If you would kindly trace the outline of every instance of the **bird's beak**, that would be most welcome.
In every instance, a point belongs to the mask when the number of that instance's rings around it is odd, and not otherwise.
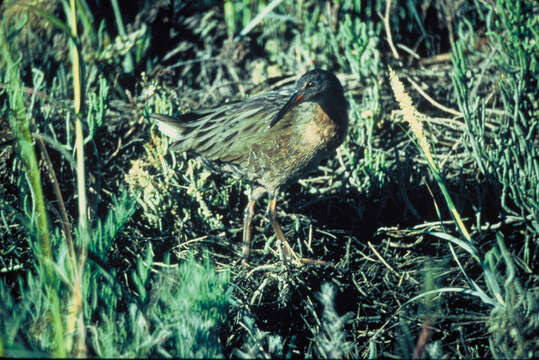
[[[298,90],[296,90],[292,95],[285,105],[280,109],[272,119],[269,125],[270,128],[274,126],[279,120],[281,120],[288,111],[295,106],[303,102],[304,100],[304,95],[302,91]]]

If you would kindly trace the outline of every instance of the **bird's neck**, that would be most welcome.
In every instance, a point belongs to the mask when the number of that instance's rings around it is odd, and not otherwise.
[[[338,126],[344,129],[348,128],[348,118],[347,114],[348,110],[348,104],[346,100],[342,94],[326,97],[319,102],[319,104],[322,108],[329,116],[332,119],[336,122]]]

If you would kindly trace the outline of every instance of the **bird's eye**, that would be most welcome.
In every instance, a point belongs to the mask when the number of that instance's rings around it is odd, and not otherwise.
[[[313,81],[309,81],[305,86],[305,88],[309,88],[314,86],[314,85]]]

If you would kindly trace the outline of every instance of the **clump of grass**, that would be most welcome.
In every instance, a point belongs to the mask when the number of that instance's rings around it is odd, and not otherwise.
[[[472,75],[469,64],[471,57],[464,55],[468,45],[463,41],[457,41],[451,56],[453,67],[452,79],[458,104],[464,116],[466,137],[465,144],[480,173],[495,192],[503,212],[499,215],[505,218],[516,217],[525,225],[524,241],[520,256],[528,265],[536,258],[534,241],[539,235],[539,190],[536,185],[539,174],[539,109],[536,95],[539,75],[539,65],[535,43],[539,42],[539,35],[536,30],[538,22],[537,17],[537,8],[531,2],[498,0],[495,5],[487,7],[487,38],[491,53],[481,73],[477,76]],[[486,71],[492,71],[496,88],[486,98],[477,94],[477,88],[482,83]],[[493,134],[489,134],[484,130],[487,120],[497,124]],[[500,101],[504,111],[497,111],[489,108],[494,101]]]
[[[447,233],[430,233],[449,242],[449,246],[454,258],[473,290],[444,288],[428,291],[409,300],[406,304],[433,293],[452,291],[471,294],[479,298],[492,309],[490,323],[491,329],[499,330],[501,328],[493,324],[501,325],[519,318],[522,310],[526,311],[531,309],[526,299],[534,293],[523,289],[517,284],[509,286],[514,280],[514,267],[505,247],[503,237],[500,233],[496,234],[498,246],[491,249],[484,258],[473,243],[472,238],[457,209],[454,204],[438,166],[432,157],[429,143],[423,131],[422,117],[414,107],[410,98],[406,93],[402,84],[395,75],[394,71],[390,68],[390,81],[395,96],[403,112],[403,116],[415,137],[414,142],[427,161],[430,171],[442,193],[456,226],[464,240],[458,238]],[[529,347],[525,351],[524,340],[530,331],[522,328],[512,327],[512,345],[506,343],[501,347],[499,343],[500,338],[510,339],[494,332],[491,341],[495,341],[498,349],[502,349],[502,356],[508,356],[516,351],[528,357],[534,353]],[[488,291],[484,291],[464,270],[452,247],[451,243],[458,245],[467,251],[478,263],[482,269]],[[504,254],[502,261],[508,270],[504,282],[504,287],[499,286],[503,277],[496,268],[498,264],[492,257],[499,253]],[[512,287],[516,285],[517,291]]]
[[[277,357],[280,358],[290,358],[291,356],[292,346],[289,347],[289,351],[285,354],[283,348],[284,346],[282,337],[278,335],[273,335],[269,332],[260,330],[257,326],[253,317],[248,314],[245,314],[241,322],[242,326],[247,333],[240,349],[237,348],[233,350],[233,355],[243,359],[261,358],[268,359]]]
[[[496,234],[497,248],[492,249],[487,255],[492,264],[500,263],[505,266],[505,276],[496,274],[503,283],[504,306],[498,306],[491,310],[488,322],[490,336],[489,341],[490,349],[493,356],[501,358],[511,356],[518,358],[534,358],[539,354],[537,346],[535,333],[539,327],[539,309],[537,300],[538,294],[536,289],[528,289],[522,286],[518,277],[515,265],[511,255],[505,245],[504,239],[501,234]]]
[[[328,283],[323,283],[319,292],[316,296],[322,306],[322,316],[319,315],[314,307],[308,308],[315,322],[310,328],[311,335],[310,348],[305,353],[305,358],[350,358],[356,349],[355,344],[349,340],[350,335],[345,328],[350,324],[354,316],[351,312],[340,316],[335,309],[335,287]],[[246,333],[241,349],[235,349],[233,354],[241,358],[270,358],[275,357],[290,358],[296,351],[294,341],[286,343],[281,336],[273,334],[267,331],[261,331],[257,326],[253,317],[245,313],[242,320],[242,327]]]
[[[226,273],[217,274],[207,259],[201,266],[191,256],[183,266],[156,262],[150,245],[146,257],[136,260],[136,269],[129,280],[134,287],[129,291],[120,280],[120,271],[111,259],[114,242],[136,210],[136,202],[122,190],[119,197],[112,196],[112,207],[103,220],[89,217],[87,190],[85,144],[95,142],[95,136],[103,128],[109,89],[106,83],[98,79],[95,88],[87,87],[79,45],[76,3],[72,1],[64,6],[71,28],[54,15],[39,7],[28,5],[28,9],[37,13],[63,32],[71,39],[73,106],[65,112],[67,145],[61,143],[54,127],[50,127],[53,137],[34,133],[32,120],[36,113],[52,124],[48,116],[57,115],[53,112],[41,113],[37,96],[43,83],[42,72],[36,71],[32,100],[26,99],[18,61],[12,58],[9,39],[13,37],[12,33],[6,34],[5,21],[0,29],[2,61],[9,70],[1,80],[6,83],[7,102],[3,104],[3,109],[8,108],[12,133],[18,137],[20,157],[26,165],[24,172],[28,180],[28,187],[23,187],[21,200],[26,218],[22,221],[29,225],[26,229],[34,259],[29,262],[33,268],[23,280],[9,286],[2,280],[0,290],[4,300],[0,312],[3,321],[0,327],[0,355],[14,356],[51,354],[58,357],[95,355],[102,356],[141,356],[214,357],[222,354],[216,333],[229,297],[227,288],[228,278]],[[40,173],[33,143],[34,139],[45,140],[61,154],[65,154],[77,177],[76,186],[79,226],[71,233],[65,223],[70,218],[63,213],[61,227],[48,225],[49,215],[42,189]],[[56,191],[58,201],[63,202],[61,192]],[[71,158],[69,150],[76,151],[76,159]],[[49,163],[49,171],[53,173],[54,167]],[[88,328],[91,335],[89,340],[86,336]],[[71,127],[76,135],[71,138]],[[17,294],[16,301],[10,290]]]
[[[52,265],[54,261],[49,233],[49,223],[38,164],[30,128],[31,128],[31,112],[27,112],[18,62],[12,56],[12,52],[9,48],[8,37],[12,35],[6,33],[6,22],[1,22],[0,27],[0,41],[2,58],[7,70],[2,80],[11,86],[8,92],[10,108],[10,126],[18,141],[19,151],[20,156],[25,166],[25,171],[28,181],[28,190],[24,193],[32,195],[32,205],[28,212],[30,225],[28,229],[33,239],[37,240],[34,249],[40,261],[40,269],[44,277],[44,282],[49,286],[45,288],[48,300],[52,305],[50,314],[52,318],[52,335],[55,340],[54,352],[55,356],[66,356],[63,331],[64,327],[60,315],[60,305],[57,291],[53,285],[54,277]]]
[[[351,321],[354,317],[354,313],[348,313],[340,317],[335,309],[334,303],[335,299],[335,290],[333,286],[327,283],[322,284],[320,292],[317,297],[323,307],[323,311],[321,321],[318,330],[313,330],[315,348],[314,355],[319,358],[338,358],[342,359],[351,357],[351,353],[355,348],[354,343],[348,340],[349,336],[345,328]]]
[[[488,59],[482,65],[480,76],[471,73],[469,64],[473,57],[464,54],[469,45],[462,40],[458,40],[451,55],[453,70],[452,79],[458,105],[464,116],[466,137],[464,142],[468,151],[485,183],[497,198],[500,219],[507,224],[515,221],[512,232],[495,232],[496,244],[486,255],[486,262],[491,271],[486,281],[500,283],[500,304],[492,309],[488,322],[490,349],[494,357],[537,357],[531,334],[538,329],[537,289],[521,286],[521,276],[514,263],[514,258],[527,265],[522,269],[526,272],[537,257],[537,238],[539,234],[539,193],[534,179],[539,178],[538,142],[539,136],[538,104],[536,98],[539,69],[536,50],[532,44],[539,41],[537,30],[537,6],[529,2],[499,0],[486,7],[487,44],[491,52]],[[485,79],[485,72],[490,72],[495,87],[487,97],[478,95],[477,89]],[[487,122],[495,123],[495,129],[490,133],[485,130]],[[502,111],[493,108],[497,100],[502,106]],[[506,243],[510,244],[512,251],[507,249]]]
[[[202,265],[191,256],[181,265],[160,264],[153,261],[151,246],[147,251],[145,259],[138,260],[136,270],[131,274],[136,290],[132,301],[127,300],[127,312],[116,312],[112,306],[102,312],[99,322],[90,326],[92,335],[91,342],[98,357],[143,357],[150,356],[192,358],[209,358],[222,357],[222,347],[219,341],[218,332],[223,320],[223,314],[230,301],[227,273],[216,273],[206,256]],[[157,266],[162,269],[155,276],[151,275]]]
[[[201,264],[191,256],[181,266],[154,262],[151,247],[149,247],[144,258],[140,258],[131,276],[136,288],[133,293],[127,292],[115,279],[116,271],[109,272],[95,265],[90,265],[83,274],[83,309],[85,316],[85,327],[88,332],[88,352],[100,357],[144,357],[148,356],[213,358],[222,356],[222,346],[217,335],[223,320],[223,314],[229,304],[228,273],[217,273],[207,259]],[[42,295],[45,284],[39,274],[26,279],[27,285],[18,287],[21,297],[15,302],[4,283],[0,284],[0,291],[4,302],[0,314],[3,321],[0,327],[4,356],[44,356],[53,348],[50,324],[46,314],[50,307],[48,300]],[[59,259],[55,266],[59,276],[65,279],[69,265]],[[65,287],[60,285],[61,293],[67,293]],[[125,305],[127,311],[117,311]],[[65,308],[68,304],[62,304],[61,309]]]
[[[111,264],[110,253],[113,242],[135,211],[136,202],[124,194],[114,205],[105,221],[100,221],[91,233],[93,237],[89,243],[89,259],[86,263],[81,274],[82,306],[85,327],[89,335],[86,345],[88,353],[103,357],[132,357],[155,356],[178,357],[211,357],[222,356],[222,346],[219,342],[217,332],[222,325],[223,315],[230,301],[227,272],[217,273],[206,255],[202,264],[189,255],[182,265],[173,265],[167,260],[163,263],[155,261],[151,245],[147,250],[145,256],[138,259],[135,268],[130,274],[133,290],[128,290],[118,280],[119,270]],[[51,324],[46,314],[51,310],[51,303],[43,290],[48,286],[44,281],[43,273],[38,271],[36,275],[29,275],[25,282],[20,282],[16,290],[21,296],[16,302],[4,283],[0,284],[0,291],[4,300],[0,315],[4,320],[0,328],[4,354],[8,356],[19,354],[48,354],[55,346]],[[69,285],[73,280],[66,245],[58,231],[54,235],[57,258],[52,265],[56,279],[53,288],[61,295],[60,312],[69,307],[65,296],[71,293]]]
[[[170,184],[177,182],[177,178],[176,174],[164,159],[166,153],[167,147],[162,144],[162,139],[157,137],[152,131],[151,141],[145,145],[146,157],[143,161],[142,157],[131,162],[131,167],[125,177],[130,193],[136,195],[138,203],[141,205],[144,214],[148,219],[149,223],[162,229],[163,227],[162,219],[167,214],[173,215],[178,213],[178,202],[167,202],[165,194],[167,194]],[[155,173],[155,169],[159,169],[162,175],[159,179],[155,179],[150,172]]]

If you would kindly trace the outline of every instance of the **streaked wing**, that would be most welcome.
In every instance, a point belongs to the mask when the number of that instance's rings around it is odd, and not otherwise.
[[[247,99],[246,101],[226,104],[213,109],[199,111],[183,115],[179,120],[165,115],[153,114],[152,119],[156,121],[160,131],[173,140],[173,149],[181,152],[186,151],[195,153],[202,156],[208,160],[236,164],[240,164],[250,153],[246,150],[253,144],[260,143],[266,133],[270,130],[269,125],[272,118],[285,104],[293,90],[292,87],[269,92]]]

